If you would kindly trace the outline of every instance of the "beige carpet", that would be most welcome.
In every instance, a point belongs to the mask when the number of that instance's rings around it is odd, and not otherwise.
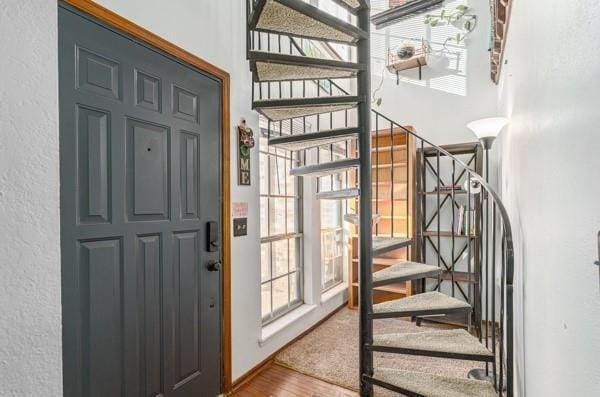
[[[358,311],[343,308],[319,327],[281,352],[276,357],[276,362],[297,371],[352,390],[358,391],[359,386],[358,363]],[[482,367],[482,363],[464,361],[374,352],[374,362],[376,367],[390,368],[422,372],[439,375],[457,377],[465,377],[470,369]],[[383,319],[374,321],[374,334],[393,333],[426,332],[441,326],[425,325],[419,327],[408,321],[397,319]],[[397,394],[376,387],[375,396],[397,396]]]

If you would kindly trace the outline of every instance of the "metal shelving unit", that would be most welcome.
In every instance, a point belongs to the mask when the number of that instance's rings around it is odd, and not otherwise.
[[[479,282],[482,262],[481,258],[482,202],[480,194],[472,194],[463,187],[466,180],[466,172],[458,170],[452,159],[431,148],[417,149],[416,164],[417,185],[415,199],[418,223],[414,225],[416,231],[415,238],[415,256],[417,261],[438,266],[443,269],[441,275],[422,281],[417,287],[417,293],[432,291],[441,291],[451,296],[472,303],[473,309],[470,320],[463,315],[457,316],[447,316],[443,319],[436,318],[431,319],[463,326],[470,326],[471,320],[475,324],[481,324],[476,320],[481,318],[481,286]],[[483,150],[479,142],[441,146],[448,152],[465,162],[474,172],[481,174],[483,167]],[[473,212],[473,224],[469,228],[472,232],[467,234],[455,231],[456,211],[461,205]],[[443,185],[460,186],[459,189],[444,190]]]

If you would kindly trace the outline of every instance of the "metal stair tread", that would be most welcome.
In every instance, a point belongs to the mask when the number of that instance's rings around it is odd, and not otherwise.
[[[344,189],[332,191],[325,191],[317,193],[316,198],[320,200],[344,200],[359,197],[360,195],[360,190],[357,188],[350,188],[348,189]]]
[[[382,270],[373,273],[373,286],[378,286],[386,284],[418,279],[435,276],[442,273],[442,269],[437,266],[430,265],[409,261],[404,261],[388,267]]]
[[[360,160],[356,158],[351,158],[313,165],[293,168],[289,171],[291,176],[315,176],[315,177],[328,175],[338,173],[357,168],[360,164]]]
[[[446,314],[467,311],[471,310],[471,306],[468,303],[436,291],[433,291],[407,297],[384,302],[373,305],[373,309],[372,318],[379,318],[421,316],[431,315]]]
[[[354,43],[361,39],[365,39],[369,36],[362,30],[351,24],[333,16],[309,4],[295,0],[258,0],[249,22],[250,28],[260,31],[286,34],[313,39],[345,43]]]
[[[486,361],[489,362],[493,361],[494,357],[493,353],[482,344],[479,340],[464,329],[453,329],[451,330],[441,330],[413,333],[403,333],[374,335],[371,349],[375,351],[379,351],[428,356],[454,358],[468,360]]]
[[[355,76],[361,70],[365,69],[364,65],[355,63],[335,60],[303,56],[291,55],[258,51],[251,51],[249,54],[251,69],[254,73],[254,81],[276,81],[346,78]]]
[[[399,237],[388,237],[374,236],[372,246],[373,244],[373,251],[372,255],[375,256],[401,248],[404,248],[412,243],[412,239]]]
[[[345,214],[344,217],[344,221],[346,221],[355,225],[359,225],[359,218],[358,214]],[[373,224],[376,224],[381,219],[381,215],[377,214],[373,214],[372,216],[372,220]]]
[[[344,128],[328,130],[311,133],[289,135],[278,137],[272,137],[268,142],[269,146],[274,146],[286,150],[294,151],[308,149],[319,146],[344,141],[356,137],[360,131],[360,129],[356,127],[351,128]]]
[[[353,108],[360,100],[358,96],[322,96],[324,97],[302,98],[274,99],[253,100],[253,108],[272,121],[276,121],[324,113],[339,111]]]
[[[385,368],[375,368],[372,377],[365,377],[372,383],[397,392],[428,397],[497,397],[497,394],[491,382],[476,380],[465,378],[456,378],[426,373]]]

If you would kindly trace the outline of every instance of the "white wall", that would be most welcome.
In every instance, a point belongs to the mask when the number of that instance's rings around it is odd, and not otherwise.
[[[500,110],[510,118],[510,125],[494,148],[501,162],[500,179],[503,198],[507,203],[515,232],[518,282],[517,299],[525,298],[518,319],[524,326],[524,337],[517,340],[518,366],[524,377],[524,395],[556,397],[569,396],[600,396],[600,370],[597,363],[600,352],[600,291],[598,268],[592,264],[597,258],[596,234],[600,228],[600,185],[598,178],[600,162],[600,53],[592,44],[600,42],[600,4],[596,1],[565,2],[560,0],[549,0],[542,3],[531,1],[514,1],[505,59],[499,89]]]
[[[382,106],[373,108],[399,123],[414,126],[418,134],[437,144],[442,144],[474,141],[474,136],[465,126],[469,121],[496,115],[496,87],[490,79],[489,54],[488,49],[489,45],[490,23],[489,0],[454,0],[445,2],[445,10],[453,10],[457,5],[464,4],[472,8],[469,12],[478,16],[478,26],[466,41],[457,46],[453,41],[447,44],[450,54],[440,57],[430,57],[428,65],[422,68],[422,80],[418,80],[418,68],[400,72],[400,84],[396,86],[396,75],[385,71],[385,79],[381,89],[376,95],[383,99]],[[411,39],[425,38],[430,41],[434,50],[439,50],[447,37],[454,37],[458,31],[455,27],[439,27],[429,28],[423,24],[424,14],[377,31],[372,26],[372,91],[379,86],[385,62],[387,49],[399,47],[405,40],[415,44]],[[387,8],[388,0],[371,0],[374,12]],[[430,14],[439,14],[439,10],[433,10]]]
[[[0,4],[0,111],[0,289],[0,383],[2,396],[62,396],[62,376],[60,276],[59,182],[57,31],[56,2],[3,0]]]

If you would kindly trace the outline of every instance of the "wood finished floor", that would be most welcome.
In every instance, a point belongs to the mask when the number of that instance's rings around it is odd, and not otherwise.
[[[271,364],[230,396],[235,397],[358,397],[357,393],[335,385],[314,378],[276,364]]]

